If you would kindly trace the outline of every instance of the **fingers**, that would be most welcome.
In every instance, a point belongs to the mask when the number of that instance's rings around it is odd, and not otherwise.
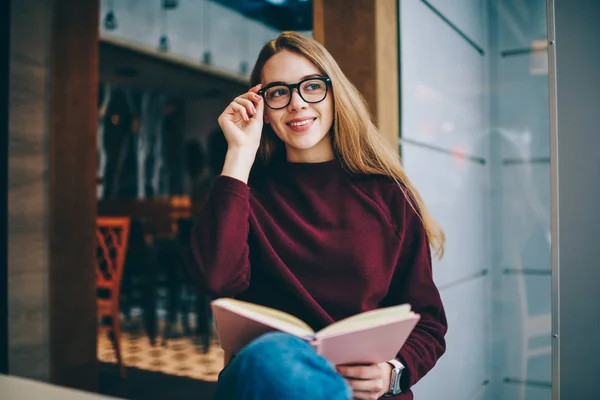
[[[250,89],[250,91],[239,96],[234,99],[234,103],[236,103],[244,107],[249,117],[257,115],[262,115],[264,108],[262,104],[263,97],[257,93],[260,89],[261,85],[259,84]]]
[[[243,106],[246,110],[248,115],[252,116],[257,114],[257,111],[255,106],[253,102],[241,96],[234,99],[234,102]]]
[[[382,379],[364,380],[349,379],[348,382],[351,387],[352,387],[353,391],[364,392],[369,392],[378,393],[384,390],[384,384]]]
[[[233,112],[233,114],[239,114],[241,118],[245,121],[249,121],[250,119],[249,115],[246,108],[240,104],[236,103],[238,102],[233,101],[229,106]]]
[[[249,90],[249,92],[251,92],[257,94],[260,89],[262,86],[262,84],[258,84],[256,85]]]
[[[341,365],[337,366],[337,370],[339,374],[348,379],[360,379],[365,380],[372,379],[381,378],[382,372],[378,365],[375,364],[371,365],[357,365],[359,366]]]
[[[355,400],[377,400],[381,398],[382,394],[370,392],[353,392],[352,395],[352,399]]]
[[[339,374],[345,378],[352,389],[353,393],[353,398],[363,400],[377,399],[386,391],[384,387],[385,383],[382,374],[382,369],[377,365],[352,366],[348,365],[340,365],[336,367]]]
[[[257,102],[255,103],[255,107],[257,112],[256,114],[257,116],[262,118],[262,117],[264,114],[264,100],[262,96],[258,95],[256,95],[258,98]]]
[[[347,379],[347,381],[352,390],[353,399],[368,400],[377,400],[387,391],[384,387],[383,379],[363,380]]]
[[[262,100],[262,96],[258,94],[259,89],[260,91],[261,85],[259,84],[250,89],[249,91],[235,98],[238,99],[245,99],[250,101],[254,103],[259,102],[257,101]]]
[[[263,98],[257,93],[262,86],[259,84],[250,89],[249,91],[237,97],[229,104],[227,108],[219,118],[220,124],[223,123],[231,118],[240,117],[242,121],[249,122],[253,118],[262,123],[263,112],[264,112]]]

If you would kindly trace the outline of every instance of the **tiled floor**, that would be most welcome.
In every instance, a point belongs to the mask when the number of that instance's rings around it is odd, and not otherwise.
[[[122,349],[125,365],[143,370],[158,372],[178,376],[183,376],[210,382],[215,382],[220,371],[223,367],[223,352],[215,335],[213,335],[209,351],[205,354],[197,339],[183,336],[178,338],[170,339],[164,344],[160,336],[153,347],[148,337],[139,327],[140,322],[134,321],[123,325]],[[98,338],[98,357],[101,362],[108,363],[116,363],[116,357],[111,344],[106,334],[101,334]]]

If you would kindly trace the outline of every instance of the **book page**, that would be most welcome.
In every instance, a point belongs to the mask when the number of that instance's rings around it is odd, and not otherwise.
[[[216,305],[220,306],[238,314],[264,322],[276,328],[282,327],[286,327],[285,331],[302,336],[314,334],[314,330],[307,324],[298,318],[282,311],[259,305],[230,298],[220,298],[212,302]]]
[[[395,306],[369,311],[346,318],[330,325],[317,332],[317,337],[322,337],[326,335],[331,335],[363,329],[388,323],[404,319],[414,315],[409,304],[402,304],[404,305]]]

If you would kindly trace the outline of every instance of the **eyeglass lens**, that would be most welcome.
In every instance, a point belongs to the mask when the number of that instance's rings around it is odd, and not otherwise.
[[[305,102],[312,103],[316,103],[322,101],[325,97],[327,93],[327,83],[318,79],[303,81],[299,87],[299,91],[300,95]],[[281,84],[280,86],[275,86],[268,88],[265,92],[265,99],[268,105],[272,108],[281,108],[285,107],[289,104],[291,96],[290,88]]]

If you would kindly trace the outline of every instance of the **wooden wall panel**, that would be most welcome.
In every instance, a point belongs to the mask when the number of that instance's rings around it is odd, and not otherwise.
[[[397,0],[376,0],[375,19],[376,75],[376,82],[377,92],[376,97],[377,107],[376,120],[379,128],[390,144],[395,150],[399,150],[400,120],[400,104],[399,49],[398,17]]]
[[[99,5],[97,0],[22,0],[11,2],[11,24],[9,94],[8,224],[8,359],[11,374],[94,391],[97,385],[95,280],[94,259],[96,149],[98,44],[98,17]]]
[[[343,71],[364,96],[369,105],[375,121],[383,134],[394,149],[398,149],[399,120],[398,55],[397,8],[396,0],[313,0],[313,37],[324,45],[337,61]]]
[[[63,385],[90,389],[97,382],[96,339],[96,283],[95,260],[96,176],[96,155],[98,76],[98,26],[99,2],[91,0],[54,0],[50,76],[50,126],[49,247],[50,349],[51,381]]]
[[[8,135],[8,105],[9,72],[10,52],[10,1],[0,2],[0,232],[2,232],[0,240],[0,374],[8,374],[8,266],[7,241],[8,223],[7,219],[8,215]]]
[[[9,105],[8,235],[9,329],[9,374],[42,380],[50,380],[49,349],[49,335],[48,292],[47,288],[49,263],[47,255],[48,237],[47,221],[48,175],[47,127],[48,69],[51,10],[48,2],[28,0],[11,2],[11,39]]]
[[[375,40],[375,2],[366,0],[314,0],[313,5],[313,13],[320,16],[321,27],[314,26],[314,38],[324,45],[336,60],[345,74],[357,87],[366,99],[372,110],[375,115],[377,106],[376,97],[376,85],[372,85],[376,78],[376,49],[373,45]]]

